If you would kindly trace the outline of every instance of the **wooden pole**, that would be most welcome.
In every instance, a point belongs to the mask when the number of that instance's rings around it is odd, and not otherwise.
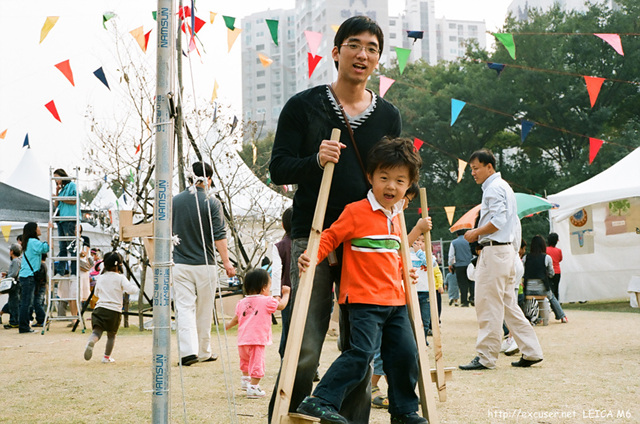
[[[439,399],[442,402],[446,401],[446,382],[442,349],[442,343],[439,322],[439,318],[434,274],[433,267],[431,237],[430,231],[426,231],[423,235],[425,240],[425,249],[429,288],[429,294],[432,330],[436,371],[436,383]],[[422,214],[422,218],[428,218],[428,213],[427,194],[425,188],[420,188],[420,198]]]
[[[412,325],[417,346],[419,369],[418,384],[423,417],[428,418],[429,424],[437,424],[439,421],[434,398],[431,387],[431,374],[424,329],[422,322],[421,315],[416,287],[412,282],[409,271],[412,267],[404,213],[400,212],[399,216],[401,231],[401,252],[404,286],[406,302],[410,321]]]
[[[310,265],[306,271],[301,274],[291,319],[291,323],[288,335],[277,392],[273,410],[272,423],[277,424],[299,422],[289,417],[289,408],[302,341],[314,279],[320,238],[323,227],[325,213],[335,164],[328,161],[325,166],[317,201],[307,248],[307,253],[311,261]],[[331,140],[339,141],[341,133],[339,129],[333,128],[331,135]]]

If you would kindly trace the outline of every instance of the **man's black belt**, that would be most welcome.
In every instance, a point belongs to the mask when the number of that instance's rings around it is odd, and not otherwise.
[[[481,243],[480,243],[482,247],[491,246],[509,245],[512,243],[508,242],[499,242],[493,241],[489,240],[491,241],[484,241]]]

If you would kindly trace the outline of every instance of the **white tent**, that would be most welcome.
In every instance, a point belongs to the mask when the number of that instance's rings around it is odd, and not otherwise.
[[[47,167],[41,164],[36,157],[35,153],[30,148],[26,148],[20,161],[12,173],[3,182],[10,186],[22,191],[36,196],[48,200],[50,196],[51,185],[49,180]]]
[[[105,182],[101,187],[89,206],[89,209],[94,210],[113,210],[117,209],[117,205],[118,199],[112,189]]]
[[[586,181],[554,195],[548,196],[548,200],[559,205],[558,209],[550,210],[551,224],[552,231],[559,235],[558,247],[562,250],[564,259],[561,263],[561,279],[559,291],[560,300],[564,302],[588,300],[611,299],[628,297],[627,288],[632,277],[640,274],[640,147],[608,169]]]

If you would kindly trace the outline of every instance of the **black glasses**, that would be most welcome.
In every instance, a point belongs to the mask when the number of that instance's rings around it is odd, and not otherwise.
[[[380,50],[378,48],[371,46],[365,46],[359,43],[353,42],[347,42],[349,43],[344,43],[340,45],[348,47],[351,51],[360,53],[359,52],[363,49],[364,49],[366,54],[370,56],[376,56],[380,54]]]

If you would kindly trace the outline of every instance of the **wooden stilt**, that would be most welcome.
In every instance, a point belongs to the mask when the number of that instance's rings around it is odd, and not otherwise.
[[[430,424],[437,424],[439,421],[434,398],[432,391],[431,381],[432,381],[424,329],[420,313],[419,302],[416,288],[411,279],[409,272],[412,266],[410,255],[404,212],[399,214],[401,230],[401,254],[403,266],[403,276],[406,301],[410,321],[412,324],[418,352],[419,369],[418,384],[420,396],[420,400],[423,416],[428,419]]]
[[[433,341],[436,372],[436,383],[439,399],[442,402],[446,401],[446,385],[445,370],[442,349],[442,343],[439,322],[439,317],[433,267],[432,255],[431,236],[430,231],[424,232],[425,244],[425,249],[429,287],[429,294]],[[425,188],[421,188],[420,193],[421,209],[423,218],[428,218],[428,213],[427,194]]]
[[[289,414],[291,398],[308,310],[316,267],[319,244],[335,163],[329,162],[325,165],[307,248],[307,253],[311,260],[310,266],[301,276],[292,313],[291,322],[286,345],[279,382],[277,389],[272,418],[272,423],[277,424],[311,423],[320,421],[300,414]],[[331,140],[339,141],[341,131],[333,128],[331,135]]]

